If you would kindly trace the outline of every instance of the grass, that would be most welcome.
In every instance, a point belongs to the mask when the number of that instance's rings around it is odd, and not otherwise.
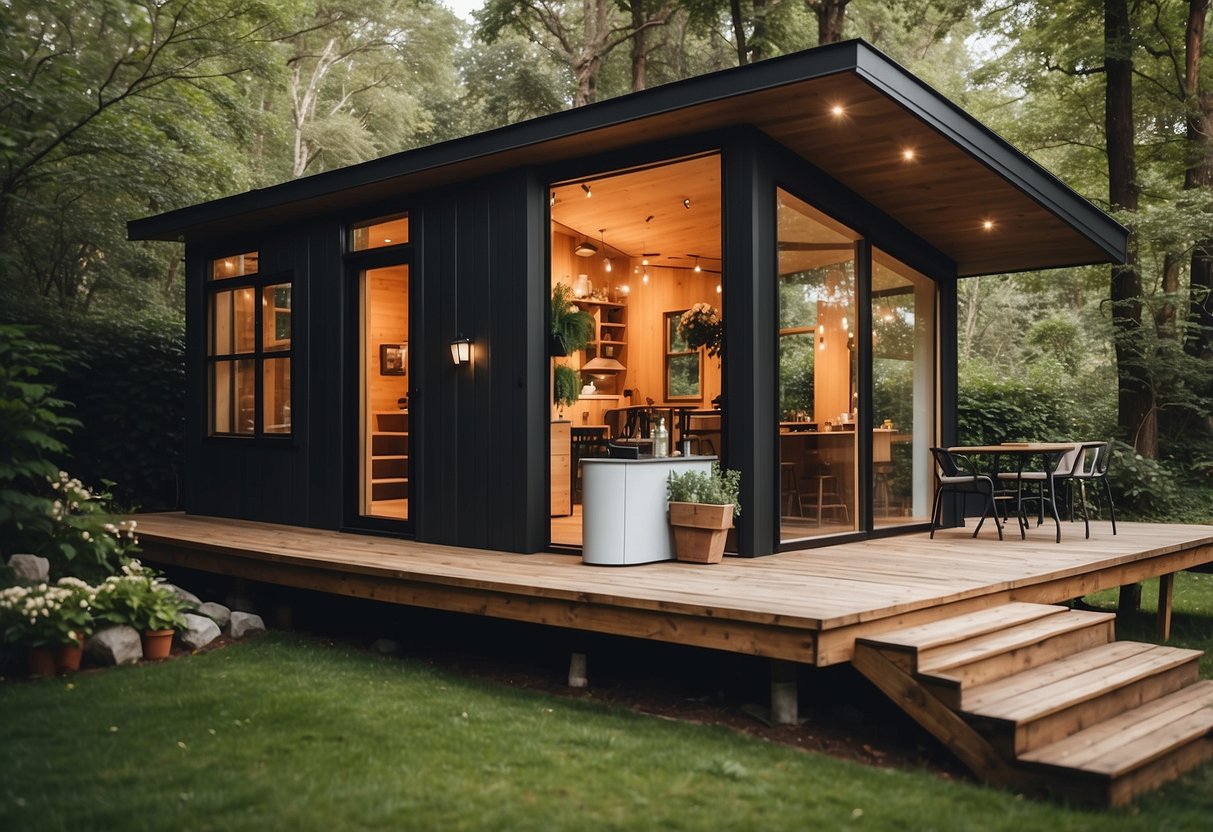
[[[0,828],[7,830],[137,830],[554,829],[821,829],[1124,830],[1206,828],[1213,806],[1213,765],[1123,811],[1098,812],[1039,801],[922,772],[873,768],[754,739],[724,729],[651,718],[581,700],[571,700],[478,682],[412,659],[389,659],[315,638],[276,633],[221,650],[160,663],[81,674],[72,679],[0,684]]]

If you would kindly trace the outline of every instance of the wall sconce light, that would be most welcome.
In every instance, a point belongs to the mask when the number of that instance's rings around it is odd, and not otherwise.
[[[819,324],[818,329],[818,343],[819,349],[824,350],[826,349],[826,342],[824,336],[825,329],[823,324]]]
[[[702,273],[702,267],[699,261],[699,256],[695,254],[694,258],[695,262],[693,271],[697,273]]]
[[[580,187],[585,193],[587,198],[592,198],[592,193],[591,186],[583,182]]]
[[[470,363],[472,351],[472,344],[470,340],[461,336],[450,343],[451,353],[453,364],[457,366]]]

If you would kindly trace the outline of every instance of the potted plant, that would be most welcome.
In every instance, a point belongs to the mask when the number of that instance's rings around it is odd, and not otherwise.
[[[558,283],[552,288],[550,316],[551,351],[554,356],[566,356],[585,347],[593,337],[594,319],[589,313],[572,303],[572,289],[567,283]]]
[[[733,519],[741,514],[739,498],[740,472],[733,470],[723,470],[713,461],[710,473],[702,471],[671,472],[668,478],[667,491],[670,523],[674,530],[675,553],[678,560],[699,563],[718,563],[722,558],[728,530],[733,526]]]
[[[706,347],[707,354],[712,357],[720,357],[722,350],[723,323],[718,310],[710,304],[701,302],[695,304],[682,314],[677,325],[678,334],[688,345],[692,349]]]
[[[4,641],[25,646],[28,651],[31,675],[51,676],[57,671],[56,652],[61,646],[79,646],[85,630],[92,621],[87,597],[81,598],[74,587],[41,583],[33,586],[13,586],[0,591],[0,623]]]
[[[563,364],[556,364],[554,375],[554,402],[558,409],[558,415],[563,419],[563,409],[575,403],[580,398],[581,382],[579,373],[571,367]]]
[[[187,626],[183,613],[190,606],[173,589],[156,578],[154,573],[133,560],[123,567],[123,574],[112,576],[98,587],[96,599],[95,614],[98,619],[135,628],[142,633],[144,659],[164,659],[170,654],[174,632]]]

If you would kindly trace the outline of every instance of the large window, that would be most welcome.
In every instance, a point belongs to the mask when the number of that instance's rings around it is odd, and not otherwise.
[[[923,522],[928,519],[932,480],[929,450],[935,434],[935,285],[931,280],[881,252],[874,249],[872,267],[872,393],[873,435],[872,470],[874,524],[879,526]]]
[[[856,420],[859,403],[855,342],[856,302],[856,233],[782,189],[778,193],[779,372],[778,376],[781,522],[781,540],[788,540],[859,529]]]
[[[678,325],[682,315],[681,311],[665,313],[665,400],[670,401],[700,401],[702,397],[701,349],[692,349],[678,331]]]
[[[209,432],[213,435],[255,436],[260,435],[289,435],[291,431],[292,287],[281,275],[265,276],[260,274],[258,252],[253,251],[215,259],[211,264],[207,303],[208,325]]]

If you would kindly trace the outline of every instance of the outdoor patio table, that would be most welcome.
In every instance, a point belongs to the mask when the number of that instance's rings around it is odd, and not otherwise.
[[[1019,463],[1018,470],[1022,471],[1025,460],[1032,456],[1040,456],[1043,461],[1043,470],[1050,495],[1048,501],[1052,517],[1056,525],[1056,543],[1061,542],[1060,519],[1055,498],[1054,470],[1061,455],[1073,449],[1075,442],[1019,442],[994,445],[966,446],[955,446],[947,448],[950,453],[974,456],[993,456],[992,467],[996,469],[998,457],[1004,455],[1016,457]],[[1024,520],[1019,517],[1021,539],[1026,537]],[[1042,491],[1041,500],[1041,513],[1043,517],[1045,498]]]

